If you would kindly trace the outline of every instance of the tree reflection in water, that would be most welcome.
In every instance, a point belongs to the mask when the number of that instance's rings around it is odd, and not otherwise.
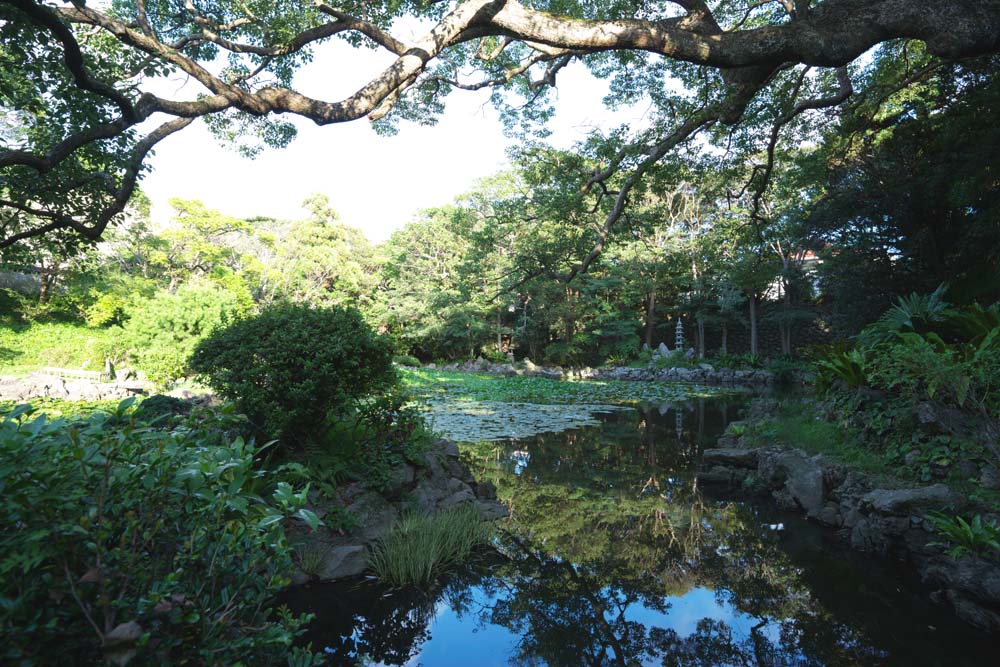
[[[735,666],[925,664],[984,664],[976,652],[989,650],[989,644],[927,611],[911,620],[945,625],[965,645],[961,655],[942,654],[941,637],[892,637],[907,619],[883,620],[895,604],[909,604],[910,598],[882,599],[886,592],[839,559],[838,582],[828,584],[815,574],[826,566],[789,556],[788,546],[752,506],[706,498],[690,473],[704,445],[719,435],[733,409],[720,403],[698,401],[686,406],[651,406],[611,416],[604,427],[541,435],[528,441],[472,444],[463,448],[479,479],[493,480],[512,514],[497,539],[498,554],[428,591],[387,591],[373,584],[340,586],[292,603],[319,615],[309,636],[347,664],[360,654],[385,665],[490,664],[570,666]],[[422,661],[434,620],[445,615],[465,632],[505,630],[505,655],[477,655],[456,645],[437,662]],[[831,557],[813,545],[799,551],[810,557]],[[825,587],[835,591],[836,603],[826,604]],[[849,581],[879,592],[873,596]]]

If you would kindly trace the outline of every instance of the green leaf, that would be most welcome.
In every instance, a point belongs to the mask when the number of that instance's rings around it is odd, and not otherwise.
[[[306,522],[312,530],[316,530],[321,522],[318,516],[312,511],[303,507],[297,511],[296,514],[299,518]]]

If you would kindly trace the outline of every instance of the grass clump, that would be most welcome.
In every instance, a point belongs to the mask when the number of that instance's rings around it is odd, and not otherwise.
[[[426,586],[447,568],[464,562],[476,548],[488,542],[491,535],[490,525],[482,521],[477,509],[469,504],[433,515],[413,514],[405,515],[382,537],[376,542],[369,559],[369,567],[380,580],[396,586],[411,585]]]
[[[835,462],[850,466],[878,476],[887,474],[889,462],[877,452],[868,447],[855,432],[840,425],[826,420],[821,414],[815,402],[809,399],[788,399],[777,403],[773,413],[742,428],[748,443],[752,447],[776,445],[801,449],[810,454],[823,454]]]

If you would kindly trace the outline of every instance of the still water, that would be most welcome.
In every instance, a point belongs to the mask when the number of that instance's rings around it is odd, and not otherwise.
[[[716,495],[700,487],[692,472],[704,447],[710,446],[738,412],[733,401],[702,400],[604,412],[599,424],[517,440],[463,444],[462,450],[478,479],[493,481],[511,512],[496,540],[497,549],[428,591],[387,589],[368,579],[294,589],[287,600],[295,610],[317,614],[305,640],[329,653],[334,664],[450,666],[623,666],[962,665],[1000,665],[998,647],[933,604],[898,564],[864,558],[843,549],[834,536],[762,501]]]

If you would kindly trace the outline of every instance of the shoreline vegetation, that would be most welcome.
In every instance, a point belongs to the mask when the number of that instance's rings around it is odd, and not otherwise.
[[[394,364],[390,340],[376,335],[356,310],[279,303],[252,317],[222,318],[206,335],[158,358],[162,369],[183,350],[217,398],[189,401],[163,395],[113,404],[45,400],[51,418],[8,403],[5,408],[0,508],[8,525],[19,527],[3,535],[6,660],[43,661],[50,647],[72,645],[80,655],[198,660],[215,651],[261,655],[291,647],[305,619],[263,607],[284,586],[360,575],[371,568],[395,583],[425,584],[486,540],[472,516],[488,521],[507,515],[491,484],[474,479],[454,443],[437,439],[420,406],[455,419],[461,406],[497,414],[497,406],[536,405],[539,422],[563,420],[554,430],[584,425],[601,406],[668,405],[710,398],[745,400],[747,387],[691,381],[741,372],[767,394],[782,384],[814,383],[812,395],[774,393],[753,403],[743,423],[730,427],[730,449],[707,451],[705,481],[768,490],[789,507],[802,507],[810,518],[841,531],[857,549],[910,558],[940,601],[948,602],[962,619],[989,631],[1000,631],[1000,601],[986,591],[1000,590],[1000,477],[996,419],[1000,390],[994,380],[1000,357],[999,307],[952,306],[937,293],[902,300],[846,347],[830,349],[814,361],[770,369],[715,369],[708,362],[657,356],[628,367],[567,372],[555,367],[475,361],[441,369]],[[144,500],[159,492],[169,521],[152,514]],[[463,430],[475,442],[511,436],[509,425],[491,434]],[[418,558],[404,547],[419,522],[423,546]],[[907,480],[911,490],[879,485],[882,474]],[[319,664],[319,656],[299,646],[301,665]],[[41,601],[54,594],[72,603],[54,609]],[[526,413],[510,413],[505,423],[527,423]],[[128,573],[138,561],[151,564],[132,577]],[[250,637],[240,627],[266,628]],[[828,455],[797,452],[799,445]]]

